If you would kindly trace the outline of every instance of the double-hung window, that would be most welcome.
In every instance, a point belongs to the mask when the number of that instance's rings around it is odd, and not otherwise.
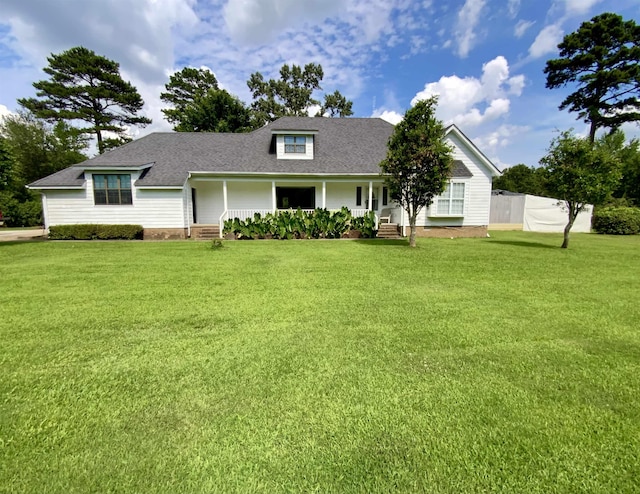
[[[289,135],[284,137],[285,153],[306,154],[306,136],[295,136]]]
[[[94,201],[96,205],[128,205],[132,204],[131,175],[127,174],[93,174],[93,179]]]
[[[463,216],[464,212],[465,190],[465,182],[450,182],[443,193],[437,198],[436,209],[436,215],[443,216]]]

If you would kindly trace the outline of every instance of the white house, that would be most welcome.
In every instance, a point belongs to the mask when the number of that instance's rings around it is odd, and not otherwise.
[[[188,133],[154,133],[32,183],[28,186],[42,193],[45,226],[69,224],[141,224],[145,230],[145,238],[182,238],[199,235],[205,229],[218,232],[226,219],[292,208],[312,209],[316,208],[337,209],[346,206],[357,216],[372,210],[379,217],[390,217],[390,223],[398,225],[398,232],[405,235],[409,229],[406,214],[391,201],[378,165],[386,156],[388,140],[393,130],[392,125],[380,119],[368,118],[329,118],[283,117],[258,130],[244,134]],[[500,172],[455,125],[446,129],[446,138],[454,149],[454,172],[446,191],[418,216],[418,236],[485,236],[489,220],[492,178]]]

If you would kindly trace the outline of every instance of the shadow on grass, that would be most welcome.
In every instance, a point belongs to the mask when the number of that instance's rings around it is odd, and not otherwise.
[[[354,241],[360,244],[381,246],[398,245],[404,245],[404,246],[408,245],[408,239],[382,239],[378,238],[376,239],[355,239]]]
[[[552,245],[544,243],[537,242],[521,241],[499,240],[489,240],[489,243],[497,244],[510,245],[520,247],[538,248],[553,249],[559,249],[561,245]]]
[[[25,238],[14,240],[0,240],[0,247],[13,245],[30,243],[43,242],[50,240],[45,237],[35,237],[33,238]]]

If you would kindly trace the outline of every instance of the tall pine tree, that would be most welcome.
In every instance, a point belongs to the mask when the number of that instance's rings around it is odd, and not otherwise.
[[[558,88],[573,84],[577,84],[577,89],[566,97],[559,108],[578,113],[578,117],[590,125],[590,141],[594,143],[597,130],[601,128],[617,129],[623,122],[640,121],[640,31],[640,27],[633,20],[625,21],[621,16],[611,13],[604,13],[582,24],[578,30],[565,36],[563,40],[558,46],[560,50],[560,58],[547,61],[544,71],[547,76],[546,88]]]
[[[136,88],[121,77],[118,63],[99,55],[84,47],[74,47],[60,54],[53,54],[48,58],[49,66],[43,69],[51,78],[36,82],[32,85],[37,89],[37,98],[18,99],[19,104],[30,111],[37,117],[52,121],[87,122],[87,126],[77,129],[78,133],[96,135],[99,154],[109,148],[129,140],[124,127],[130,125],[145,126],[152,122],[148,118],[138,115],[144,103]],[[104,132],[116,134],[116,139],[105,137]]]

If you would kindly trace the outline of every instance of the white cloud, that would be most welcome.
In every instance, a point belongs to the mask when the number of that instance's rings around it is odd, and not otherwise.
[[[483,65],[483,72],[480,78],[470,77],[461,78],[457,76],[442,76],[439,81],[426,84],[424,90],[416,94],[410,103],[413,105],[420,100],[426,99],[434,95],[438,95],[437,116],[447,123],[454,123],[462,127],[475,127],[487,122],[497,119],[508,114],[510,107],[509,95],[520,96],[525,83],[524,75],[509,76],[509,68],[507,60],[501,55]]]
[[[520,8],[521,0],[508,0],[508,3],[507,8],[509,17],[513,19],[514,18],[516,17],[518,13]]]
[[[538,35],[529,49],[529,55],[533,58],[539,58],[547,54],[555,52],[557,49],[557,45],[563,40],[563,31],[559,25],[553,24],[543,28]]]
[[[390,15],[395,11],[398,23],[412,30],[420,27],[413,17],[406,14],[413,8],[410,2],[402,0],[307,0],[303,2],[296,0],[228,0],[223,9],[223,17],[230,36],[234,41],[256,46],[274,41],[285,32],[296,32],[319,25],[326,21],[344,23],[356,31],[357,37],[363,42],[376,41],[383,34],[391,34],[393,23]],[[419,6],[426,9],[429,4]]]
[[[503,124],[496,129],[488,133],[473,137],[474,144],[486,154],[491,157],[492,161],[497,164],[500,163],[502,170],[509,165],[503,163],[495,156],[499,149],[502,149],[510,145],[516,137],[529,131],[530,127],[526,126]]]
[[[307,106],[306,112],[307,110],[307,115],[310,117],[315,117],[316,114],[320,111],[321,107],[320,105],[312,105],[308,107]],[[328,116],[327,114],[328,112],[324,114],[324,116]]]
[[[62,9],[59,5],[43,0],[24,2],[17,0],[5,0],[0,7],[0,15],[8,20],[14,42],[11,48],[31,63],[40,66],[46,63],[45,58],[51,53],[59,53],[72,47],[82,45],[100,54],[117,61],[135,77],[147,78],[152,77],[163,78],[165,69],[173,64],[173,50],[172,35],[174,30],[182,28],[191,29],[199,22],[192,8],[193,0],[165,0],[159,9],[156,0],[141,0],[130,4],[115,0],[103,0],[97,3],[80,0],[67,0]],[[113,18],[113,23],[104,21]],[[127,42],[113,42],[118,40]]]
[[[373,118],[380,118],[394,125],[398,124],[405,116],[395,111],[379,109],[375,109],[371,116]]]
[[[518,75],[510,78],[506,81],[509,87],[508,93],[517,96],[521,95],[525,85],[525,75]]]
[[[0,104],[0,120],[5,117],[14,114],[4,105]]]
[[[482,10],[486,3],[486,0],[466,0],[464,5],[458,13],[458,17],[455,31],[455,35],[458,46],[457,53],[462,58],[466,58],[472,48],[477,37],[476,28],[479,21]]]
[[[593,6],[602,1],[603,0],[564,0],[565,4],[565,8],[568,15],[583,15],[589,12]]]
[[[338,0],[309,0],[302,2],[295,0],[229,0],[223,9],[224,18],[232,38],[242,42],[259,44],[271,41],[276,38],[277,34],[286,29],[298,27],[300,23],[309,20],[322,21],[327,17],[338,12],[342,2]]]
[[[514,36],[518,38],[521,38],[525,34],[527,30],[535,24],[535,21],[530,21],[522,20],[523,19],[519,20],[514,29]]]

